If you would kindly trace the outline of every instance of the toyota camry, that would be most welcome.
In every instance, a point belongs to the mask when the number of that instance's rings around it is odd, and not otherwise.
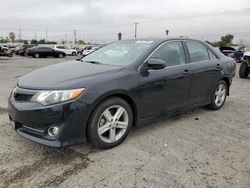
[[[127,40],[113,42],[81,59],[51,65],[37,70],[20,77],[9,97],[9,115],[11,127],[21,136],[38,143],[53,147],[63,147],[87,142],[99,148],[111,148],[120,144],[127,136],[132,126],[137,126],[150,119],[162,116],[169,116],[203,106],[207,106],[214,110],[221,109],[229,93],[236,66],[233,59],[225,56],[206,43],[198,40],[182,38],[166,38],[164,39]]]

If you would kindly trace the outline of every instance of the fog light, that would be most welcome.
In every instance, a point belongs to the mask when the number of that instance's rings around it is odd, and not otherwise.
[[[59,133],[59,128],[57,127],[50,127],[48,130],[48,135],[52,137],[56,137]]]

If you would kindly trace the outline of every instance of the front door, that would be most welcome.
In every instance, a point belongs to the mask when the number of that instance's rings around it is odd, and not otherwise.
[[[141,114],[143,118],[162,113],[180,108],[187,104],[188,95],[190,83],[189,72],[190,68],[190,64],[186,64],[185,55],[183,45],[181,41],[169,41],[162,44],[149,58],[160,59],[166,62],[166,66],[164,69],[154,70],[148,70],[147,75],[139,71],[141,100],[142,114]]]

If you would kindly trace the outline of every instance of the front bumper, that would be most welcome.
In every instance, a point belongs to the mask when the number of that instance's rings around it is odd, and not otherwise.
[[[87,121],[89,114],[89,109],[87,104],[75,100],[66,102],[52,105],[44,106],[40,104],[29,102],[20,102],[16,101],[14,96],[12,93],[9,98],[8,105],[8,111],[10,120],[12,125],[16,131],[19,135],[25,138],[41,144],[53,147],[62,147],[79,144],[85,142],[86,142],[86,129]],[[49,136],[47,132],[49,127],[54,126],[59,127],[59,134],[55,137]],[[17,92],[22,93],[26,93],[30,94],[37,91],[18,88]]]

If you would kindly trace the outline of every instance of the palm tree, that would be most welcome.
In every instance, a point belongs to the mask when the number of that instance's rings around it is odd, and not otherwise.
[[[12,32],[9,33],[9,37],[11,40],[13,44],[15,40],[15,34]]]

